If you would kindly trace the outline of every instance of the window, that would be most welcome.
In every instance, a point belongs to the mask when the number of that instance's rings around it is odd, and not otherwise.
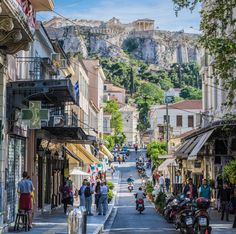
[[[104,91],[108,90],[107,89],[107,86],[105,84],[104,86]]]
[[[188,117],[188,127],[189,127],[193,128],[194,126],[194,116],[190,115]]]
[[[178,127],[182,127],[182,115],[177,115],[176,118],[176,126]]]
[[[164,123],[166,123],[167,121],[167,116],[165,114],[164,116]],[[170,123],[170,116],[168,115],[168,123]]]

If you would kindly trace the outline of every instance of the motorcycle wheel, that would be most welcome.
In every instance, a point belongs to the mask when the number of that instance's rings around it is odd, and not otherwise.
[[[140,211],[139,211],[141,215],[142,213],[141,209]]]

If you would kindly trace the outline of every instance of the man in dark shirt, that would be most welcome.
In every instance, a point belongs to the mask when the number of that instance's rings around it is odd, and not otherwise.
[[[197,198],[198,194],[197,192],[197,188],[196,185],[193,184],[193,182],[192,178],[189,178],[188,180],[188,184],[186,185],[184,189],[184,193],[185,197],[192,199],[193,199]]]
[[[226,212],[226,221],[229,221],[229,205],[231,192],[229,188],[228,189],[228,185],[226,181],[225,183],[224,181],[223,188],[220,189],[218,195],[218,199],[220,200],[221,208],[221,220],[224,220],[224,215]]]

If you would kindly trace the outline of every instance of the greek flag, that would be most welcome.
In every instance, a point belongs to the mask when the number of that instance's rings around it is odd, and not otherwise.
[[[79,85],[78,81],[77,81],[74,86],[75,92],[77,96],[79,93]]]

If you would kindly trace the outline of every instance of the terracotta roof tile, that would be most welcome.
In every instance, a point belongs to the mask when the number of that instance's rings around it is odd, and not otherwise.
[[[169,104],[169,109],[202,109],[202,100],[186,100],[172,104]],[[163,106],[158,109],[164,109],[167,107]]]

